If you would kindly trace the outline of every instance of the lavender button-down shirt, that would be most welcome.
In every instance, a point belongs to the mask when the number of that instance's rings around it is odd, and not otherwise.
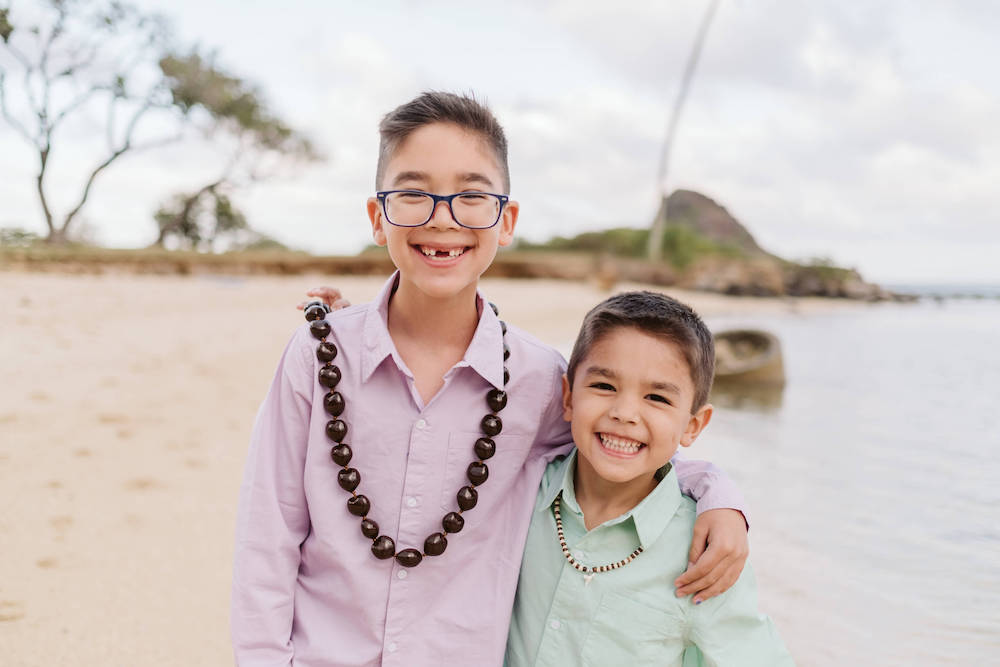
[[[347,493],[336,483],[339,467],[330,460],[323,397],[327,390],[317,383],[316,342],[305,325],[297,330],[285,351],[255,423],[239,503],[230,630],[239,666],[407,665],[414,666],[450,664],[501,665],[521,558],[537,488],[547,462],[567,450],[571,432],[562,418],[560,386],[566,363],[556,351],[511,325],[505,337],[510,348],[508,404],[501,414],[503,429],[476,507],[464,513],[465,529],[448,537],[447,551],[408,570],[392,560],[376,560],[356,518],[346,508]],[[387,329],[387,312],[395,275],[373,303],[354,306],[328,315],[343,377],[337,388],[346,398],[347,439],[355,453],[350,465],[361,472],[360,492],[372,501],[369,516],[401,548],[421,549],[426,536],[441,530],[442,515],[457,508],[455,494],[463,485],[482,417],[489,412],[484,399],[490,387],[503,387],[502,333],[497,316],[480,300],[480,321],[464,358],[445,375],[443,387],[425,406],[415,387],[412,374],[397,352]],[[709,463],[677,462],[682,490],[699,499],[699,510],[744,505],[736,488]]]

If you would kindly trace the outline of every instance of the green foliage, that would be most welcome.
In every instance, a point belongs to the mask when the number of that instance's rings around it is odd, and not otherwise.
[[[518,249],[529,250],[547,250],[601,253],[632,257],[641,256],[645,246],[649,230],[628,228],[614,228],[606,230],[591,232],[586,232],[571,238],[557,236],[546,242],[538,244],[523,241],[518,244]]]
[[[34,233],[23,229],[24,228],[0,228],[0,246],[11,247],[31,247],[41,242],[41,237]]]
[[[708,255],[718,255],[732,257],[740,257],[744,255],[743,251],[734,245],[718,242],[700,234],[694,229],[685,225],[670,225],[665,229],[663,241],[663,256],[676,267],[684,269],[700,257]]]
[[[851,269],[844,268],[836,266],[832,258],[826,257],[811,257],[796,265],[802,275],[813,275],[823,280],[843,280],[853,273]]]
[[[207,251],[218,249],[221,244],[231,244],[238,239],[239,232],[249,229],[245,216],[233,205],[229,197],[219,191],[217,187],[208,187],[193,193],[176,194],[169,203],[160,207],[153,216],[161,231],[159,243],[173,242],[180,249]]]
[[[521,241],[516,248],[523,250],[536,250],[592,253],[634,258],[645,258],[650,231],[646,229],[626,228],[621,227],[593,232],[586,232],[571,238],[557,237],[540,244]],[[677,268],[684,268],[701,256],[708,255],[743,256],[742,251],[732,245],[717,242],[700,234],[689,226],[673,224],[667,227],[664,235],[662,247],[664,260]]]
[[[245,136],[260,148],[314,160],[317,156],[311,143],[270,112],[262,101],[260,92],[243,80],[219,70],[211,60],[196,52],[184,56],[168,55],[159,60],[160,69],[165,79],[175,104],[185,115],[197,108],[204,109],[213,120],[235,134]]]
[[[255,233],[256,237],[255,239],[241,246],[240,250],[248,252],[273,252],[277,251],[290,252],[290,249],[284,244],[273,238],[263,234]]]
[[[2,39],[4,43],[8,43],[11,34],[14,28],[9,19],[9,8],[0,8],[0,39]]]

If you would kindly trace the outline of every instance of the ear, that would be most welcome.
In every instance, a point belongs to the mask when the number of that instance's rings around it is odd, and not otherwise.
[[[384,246],[388,243],[385,231],[385,223],[381,207],[376,197],[369,197],[366,204],[367,213],[372,225],[373,234],[373,238],[377,246]]]
[[[713,406],[710,404],[705,404],[690,417],[689,421],[680,441],[681,446],[687,447],[691,446],[710,421],[713,413]]]
[[[498,242],[499,246],[507,246],[512,243],[514,236],[514,231],[519,213],[519,203],[513,200],[509,200],[505,206],[499,223],[500,229]]]
[[[572,418],[571,391],[568,380],[568,376],[564,373],[562,377],[563,412],[563,419],[568,422],[570,422]]]

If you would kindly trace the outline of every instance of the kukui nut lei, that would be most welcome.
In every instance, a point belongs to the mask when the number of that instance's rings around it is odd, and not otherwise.
[[[397,551],[393,538],[379,534],[379,525],[368,516],[371,511],[371,502],[366,496],[356,493],[361,481],[361,473],[348,465],[353,455],[351,447],[344,442],[348,431],[348,424],[339,418],[346,408],[345,397],[335,389],[341,379],[341,371],[333,362],[339,352],[333,342],[325,340],[333,328],[324,318],[331,311],[323,302],[314,301],[306,305],[305,313],[312,335],[320,341],[316,351],[317,358],[323,364],[318,373],[318,382],[329,390],[323,401],[325,411],[332,417],[326,425],[326,434],[332,441],[331,458],[341,469],[337,477],[339,485],[352,496],[347,500],[347,511],[361,519],[360,528],[366,538],[373,540],[371,548],[373,555],[379,559],[395,558],[403,567],[415,567],[425,556],[440,556],[447,547],[446,534],[458,533],[464,526],[463,512],[474,508],[478,500],[477,487],[486,481],[489,473],[486,461],[496,453],[496,443],[491,439],[502,431],[502,422],[497,414],[507,405],[507,394],[503,389],[491,388],[486,395],[486,402],[491,412],[482,418],[480,427],[484,435],[475,441],[473,448],[476,458],[467,468],[466,475],[470,484],[462,487],[456,495],[458,511],[449,512],[442,519],[443,532],[435,532],[427,537],[421,550],[412,547]],[[510,348],[504,342],[503,359],[505,364],[510,355]],[[509,370],[504,366],[504,387],[509,380]],[[503,336],[508,330],[506,324],[500,321]],[[498,308],[490,302],[491,309],[498,315]]]

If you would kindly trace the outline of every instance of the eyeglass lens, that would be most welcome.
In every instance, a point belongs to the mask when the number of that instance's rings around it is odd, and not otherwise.
[[[460,195],[452,199],[451,208],[455,219],[463,226],[474,228],[484,228],[492,226],[498,220],[500,209],[500,201],[497,197],[486,194],[469,193]],[[432,217],[435,201],[428,195],[420,193],[399,192],[386,195],[385,208],[388,219],[394,224],[406,226],[420,226]]]

